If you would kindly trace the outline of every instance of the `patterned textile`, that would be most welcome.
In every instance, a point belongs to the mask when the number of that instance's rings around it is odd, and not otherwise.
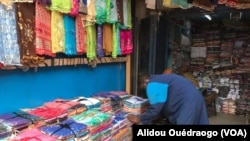
[[[0,34],[0,61],[2,65],[22,65],[21,62],[20,57],[20,53],[17,36],[16,15],[15,17],[16,8],[13,6],[11,6],[11,9],[7,10],[6,7],[1,4],[0,5],[0,23],[1,27]]]
[[[76,49],[76,38],[75,19],[72,17],[68,15],[63,15],[64,24],[65,36],[65,54],[68,55],[75,55],[77,54]]]
[[[107,18],[107,22],[110,23],[114,23],[118,22],[118,12],[116,11],[118,11],[117,7],[117,3],[115,2],[118,0],[111,0],[110,15],[108,20]]]
[[[100,58],[105,56],[103,48],[103,25],[97,25],[97,56],[100,57]]]
[[[117,8],[117,12],[118,16],[116,17],[118,17],[118,21],[119,23],[123,23],[124,22],[123,17],[123,0],[117,0],[116,3]]]
[[[100,103],[101,104],[99,100],[93,97],[94,98],[79,97],[76,98],[71,101],[78,102],[85,105],[87,108],[88,109],[96,108],[100,107]]]
[[[4,123],[8,125],[17,130],[28,127],[31,123],[31,121],[17,114],[13,113],[8,113],[4,114],[1,114],[0,117],[0,122]]]
[[[107,11],[110,9],[107,9],[108,5],[106,1],[100,0],[95,0],[95,4],[96,16],[96,23],[98,24],[102,24],[106,22],[107,16]]]
[[[52,48],[52,53],[60,53],[58,52],[64,53],[65,51],[65,32],[64,28],[63,15],[60,13],[56,11],[51,11],[51,30],[52,28],[51,32]]]
[[[17,13],[18,32],[18,36],[19,40],[22,63],[23,64],[30,66],[37,65],[40,63],[44,63],[44,57],[39,56],[38,57],[36,53],[35,40],[35,3],[16,3]]]
[[[79,13],[87,15],[87,0],[80,0],[78,1],[79,3],[79,7],[78,11]]]
[[[87,38],[86,35],[86,30],[83,23],[82,16],[80,13],[79,15],[77,15],[75,19],[76,35],[76,48],[77,54],[82,54],[86,53],[86,45],[87,47],[86,38]]]
[[[40,55],[47,55],[53,57],[55,57],[55,54],[52,53],[51,38],[51,16],[50,11],[49,11],[42,5],[37,2],[36,3],[36,11],[35,20],[36,44],[36,53]]]
[[[121,51],[123,55],[132,53],[133,51],[133,46],[132,31],[130,30],[120,30],[120,45]]]

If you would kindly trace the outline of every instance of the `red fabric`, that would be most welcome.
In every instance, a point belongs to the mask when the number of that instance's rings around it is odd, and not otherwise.
[[[133,51],[133,46],[132,31],[130,30],[121,30],[120,33],[120,44],[121,52],[123,55],[127,54],[131,54]]]
[[[79,14],[78,17],[77,15],[75,21],[76,27],[75,25],[76,29],[76,43],[77,53],[80,54],[85,54],[86,52],[86,30],[85,30],[82,18]]]

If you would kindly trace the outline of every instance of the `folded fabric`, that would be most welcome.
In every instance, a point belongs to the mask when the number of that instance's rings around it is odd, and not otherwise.
[[[0,117],[0,122],[4,123],[12,127],[17,130],[27,127],[31,124],[31,121],[20,116],[20,115],[13,113],[7,113],[5,114],[1,114]]]
[[[17,136],[16,136],[8,141],[55,141],[58,139],[54,138],[56,137],[50,136],[47,134],[42,133],[40,129],[36,128],[31,128],[24,130],[18,133]]]
[[[8,125],[4,123],[0,123],[0,141],[1,139],[1,138],[5,138],[11,135],[12,131],[12,130],[11,126]]]
[[[50,125],[46,125],[40,128],[41,132],[45,134],[47,134],[58,139],[64,140],[67,139],[71,139],[80,137],[85,135],[88,134],[87,127],[87,125],[82,123],[75,122],[73,119],[69,118],[65,120],[60,122],[61,123]]]
[[[79,104],[79,102],[66,100],[62,99],[56,99],[53,101],[44,103],[44,105],[45,107],[54,108],[60,109],[67,110],[70,108]]]
[[[72,100],[74,102],[78,102],[85,105],[87,108],[88,109],[90,109],[100,107],[100,103],[101,104],[99,100],[94,98],[79,97],[76,98]]]

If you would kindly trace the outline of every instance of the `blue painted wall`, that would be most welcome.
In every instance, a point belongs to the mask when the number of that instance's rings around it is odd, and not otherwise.
[[[21,108],[31,108],[36,107],[41,105],[45,102],[53,100],[56,98],[66,98],[64,99],[72,98],[78,96],[84,96],[88,97],[97,92],[106,91],[117,90],[121,90],[125,91],[125,63],[113,63],[109,64],[98,64],[95,68],[85,65],[74,67],[60,67],[42,68],[38,68],[37,73],[32,69],[26,72],[18,69],[14,70],[0,70],[0,113],[12,112],[17,110]]]

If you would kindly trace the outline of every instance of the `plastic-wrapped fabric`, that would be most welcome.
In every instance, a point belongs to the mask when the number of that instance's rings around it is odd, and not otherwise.
[[[40,127],[41,132],[45,134],[47,134],[58,139],[64,140],[68,139],[72,139],[80,137],[85,135],[88,134],[87,125],[82,123],[79,123],[75,121],[72,119],[69,118],[65,120],[60,122],[61,123],[50,125],[46,125],[42,127]]]
[[[88,98],[84,97],[78,97],[74,99],[71,101],[78,102],[85,105],[87,108],[88,109],[96,108],[100,107],[100,103],[101,104],[99,100],[93,97]]]
[[[9,137],[12,133],[12,127],[4,123],[0,122],[0,141],[2,138],[6,138]]]

